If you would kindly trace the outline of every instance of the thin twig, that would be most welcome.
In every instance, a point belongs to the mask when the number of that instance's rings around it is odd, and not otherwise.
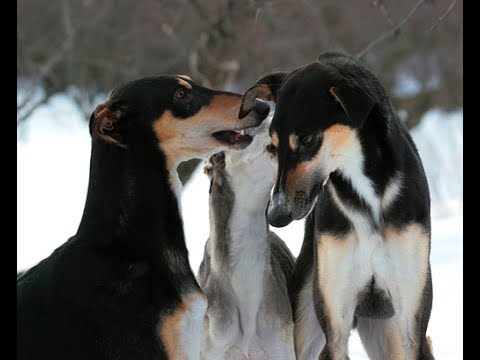
[[[69,1],[62,1],[62,17],[65,34],[65,38],[61,48],[50,57],[45,63],[40,66],[38,73],[26,91],[22,101],[17,106],[17,113],[22,110],[28,105],[31,104],[32,96],[42,81],[50,74],[53,69],[63,58],[67,52],[71,49],[75,32],[71,19],[71,10]],[[44,101],[34,101],[35,108]],[[26,118],[22,114],[18,120],[16,121],[19,122]],[[30,108],[27,114],[31,113],[34,108]]]
[[[431,33],[436,26],[450,13],[457,1],[458,0],[454,0],[443,14],[434,21],[430,28],[427,31],[428,34]]]
[[[405,26],[407,22],[411,19],[416,12],[427,0],[419,0],[410,11],[405,18],[400,21],[395,27],[393,27],[375,39],[365,46],[362,50],[358,52],[355,58],[360,59],[373,48],[382,42],[393,36],[396,36],[403,26]]]
[[[386,19],[389,25],[389,26],[393,27],[395,24],[390,14],[390,13],[386,7],[383,0],[373,0],[373,5],[379,9],[379,10]]]
[[[29,103],[28,101],[29,106],[28,110],[22,111],[19,116],[17,110],[17,125],[22,123],[26,119],[41,105],[47,102],[47,97],[43,95],[42,96],[39,100],[33,101],[30,99]]]

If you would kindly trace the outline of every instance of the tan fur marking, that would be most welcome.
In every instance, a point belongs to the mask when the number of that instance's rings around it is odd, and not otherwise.
[[[429,348],[433,355],[433,342],[430,336],[427,336],[427,343]]]
[[[238,110],[241,100],[240,96],[222,95],[217,95],[208,106],[202,107],[199,112],[188,118],[182,119],[178,119],[168,110],[154,122],[153,129],[166,156],[168,169],[171,169],[182,161],[191,158],[208,156],[213,152],[223,150],[226,146],[222,147],[222,145],[210,135],[217,131],[241,129],[247,127],[255,125],[252,118],[248,117],[241,120],[237,119]]]
[[[272,132],[271,137],[272,143],[277,149],[279,144],[279,139],[277,134],[276,132]]]
[[[319,151],[311,160],[301,162],[294,168],[288,171],[287,175],[285,188],[287,192],[286,195],[289,202],[293,201],[293,197],[296,191],[305,187],[305,183],[310,178],[311,172],[321,168],[327,174],[332,172],[340,166],[341,161],[348,161],[348,151],[359,143],[355,130],[347,126],[341,125],[333,125],[324,131],[324,139]],[[272,135],[272,142],[275,146],[274,139],[275,132]]]
[[[179,85],[180,85],[188,89],[192,89],[192,85],[183,79],[181,78],[180,77],[178,81]]]
[[[395,256],[405,260],[400,266],[414,269],[414,275],[406,276],[402,268],[395,268],[397,280],[401,287],[397,290],[407,301],[405,310],[406,314],[409,318],[409,322],[413,324],[415,315],[417,314],[426,280],[429,258],[429,235],[421,224],[413,223],[400,230],[390,227],[385,228],[383,236],[385,244],[391,254],[395,254]],[[405,294],[407,288],[409,293]]]
[[[163,318],[161,323],[159,327],[159,333],[161,338],[167,354],[170,359],[180,359],[185,357],[185,354],[181,344],[182,319],[187,311],[188,307],[186,303],[182,303],[179,308],[169,315]]]
[[[337,124],[332,126],[325,130],[324,135],[324,143],[328,142],[330,146],[332,151],[332,156],[340,152],[344,149],[348,147],[354,141],[358,141],[356,133],[353,129],[349,127],[344,125],[339,125]]]
[[[402,360],[410,358],[406,353],[408,350],[403,347],[399,329],[398,328],[398,324],[395,324],[392,320],[387,320],[386,322],[388,324],[385,329],[386,334],[385,335],[389,357],[389,359],[396,360]]]
[[[358,141],[355,130],[347,126],[341,125],[333,125],[324,131],[323,137],[324,136],[322,145],[319,149],[319,151],[315,157],[308,161],[301,162],[296,168],[303,174],[308,173],[312,170],[320,167],[320,166],[326,169],[325,173],[329,173],[335,170],[342,159],[342,155]]]
[[[292,133],[292,134],[289,135],[289,145],[292,150],[293,151],[295,152],[298,148],[298,137],[297,135]]]
[[[337,319],[337,315],[333,310],[336,302],[334,296],[338,292],[334,290],[337,285],[341,285],[342,283],[338,276],[339,275],[336,267],[341,261],[348,257],[355,245],[356,238],[355,234],[351,232],[343,237],[338,237],[327,234],[322,234],[317,237],[318,245],[318,282],[324,298],[325,307],[329,318],[334,327],[341,323],[341,319]]]

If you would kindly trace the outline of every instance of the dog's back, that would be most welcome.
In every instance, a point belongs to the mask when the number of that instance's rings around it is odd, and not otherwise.
[[[114,258],[90,248],[72,238],[49,257],[28,271],[18,280],[17,291],[17,343],[18,359],[102,359],[110,356],[114,357],[144,359],[165,359],[158,340],[152,336],[155,332],[157,314],[148,297],[148,280],[126,282],[118,271],[119,265]],[[102,249],[108,251],[117,252],[113,249]],[[121,290],[123,296],[117,296]]]

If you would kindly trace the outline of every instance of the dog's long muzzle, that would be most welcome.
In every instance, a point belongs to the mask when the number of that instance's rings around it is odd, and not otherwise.
[[[272,226],[277,227],[283,227],[289,224],[292,220],[292,219],[288,210],[288,206],[286,198],[284,192],[277,192],[272,195],[269,205],[267,215],[268,221]]]

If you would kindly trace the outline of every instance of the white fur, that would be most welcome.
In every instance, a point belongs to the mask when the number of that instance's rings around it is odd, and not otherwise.
[[[201,343],[203,337],[204,319],[207,308],[207,302],[204,296],[199,294],[193,294],[189,296],[188,303],[188,309],[182,318],[181,328],[180,332],[182,348],[185,352],[185,360],[196,360],[200,359]]]
[[[357,139],[355,139],[348,148],[344,149],[337,169],[345,176],[350,179],[352,186],[359,196],[360,195],[371,208],[375,221],[379,221],[380,213],[380,200],[378,196],[375,192],[371,181],[364,173],[364,158],[362,152],[361,145]]]
[[[178,200],[181,199],[181,195],[182,185],[178,175],[177,168],[177,166],[173,167],[175,168],[169,171],[169,180],[171,188],[177,200],[180,213],[181,213],[181,201]]]
[[[398,198],[401,193],[402,188],[403,184],[403,175],[400,173],[396,173],[390,180],[387,185],[384,192],[381,202],[382,211],[386,211],[394,202]]]

